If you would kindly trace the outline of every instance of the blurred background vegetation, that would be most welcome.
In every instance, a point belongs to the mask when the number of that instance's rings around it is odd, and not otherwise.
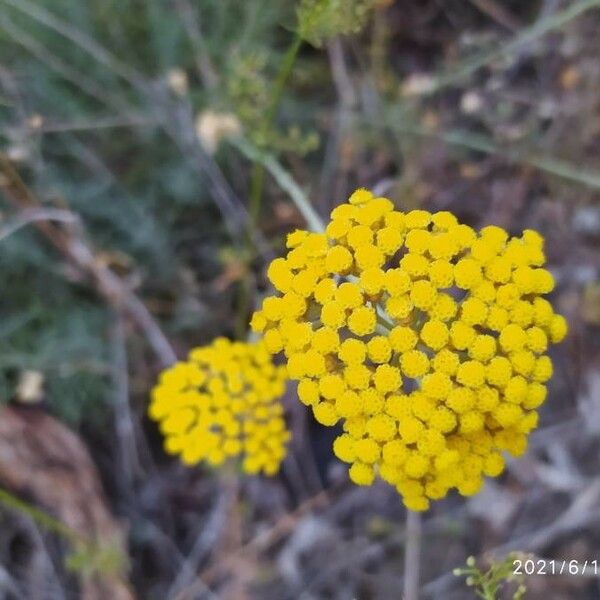
[[[213,0],[0,0],[0,140],[2,155],[0,210],[0,400],[52,413],[82,436],[96,461],[113,510],[128,521],[130,559],[135,587],[143,598],[165,597],[186,560],[170,562],[155,546],[162,543],[187,556],[217,494],[218,484],[204,473],[189,473],[163,457],[156,429],[144,419],[148,393],[161,366],[219,335],[245,337],[247,317],[265,285],[264,266],[281,251],[286,232],[305,225],[306,201],[323,218],[359,184],[391,197],[400,209],[451,210],[473,227],[496,222],[514,233],[531,226],[546,235],[549,263],[559,283],[555,302],[571,323],[574,342],[557,357],[554,387],[541,425],[575,427],[582,403],[592,397],[593,420],[598,418],[598,388],[588,391],[598,366],[600,190],[600,2],[596,0],[463,0],[303,0],[296,2]],[[276,512],[286,513],[332,480],[330,442],[298,442],[297,459],[277,483],[249,489],[243,537],[259,528],[271,508],[263,492],[276,490]],[[438,566],[430,555],[425,575],[434,581],[471,553],[485,550],[484,538],[464,533],[474,521],[498,545],[529,529],[527,517],[513,529],[509,520],[486,525],[476,502],[468,513],[458,512],[432,535],[460,538]],[[306,598],[340,597],[391,598],[384,584],[397,570],[393,545],[372,566],[336,592],[337,571],[309,586]],[[598,467],[598,438],[591,434],[573,447],[565,437],[566,464],[542,454],[559,471],[581,463],[584,479]],[[401,511],[383,491],[364,508],[365,525],[352,525],[366,540],[388,535],[388,525],[366,519],[383,511],[392,524]],[[528,484],[512,470],[503,486],[522,495],[505,502],[532,508],[550,483],[535,479]],[[300,598],[301,583],[266,570],[257,597]],[[584,586],[563,589],[555,598],[592,598],[593,590]],[[195,568],[210,561],[210,550],[204,550]],[[77,252],[90,251],[89,262],[76,259]],[[586,553],[599,548],[590,535]],[[572,500],[580,488],[561,490]],[[297,433],[313,426],[301,421]],[[368,569],[382,575],[374,582]],[[459,501],[447,501],[456,512]]]

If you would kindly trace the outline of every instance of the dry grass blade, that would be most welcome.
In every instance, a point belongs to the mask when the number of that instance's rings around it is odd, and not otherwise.
[[[52,221],[70,224],[78,223],[78,217],[73,213],[67,210],[47,208],[41,208],[39,209],[28,209],[24,210],[3,226],[0,229],[0,241],[1,241],[28,225],[34,223],[42,221]]]
[[[523,24],[499,3],[494,0],[471,0],[469,1],[482,12],[512,31],[518,31]]]
[[[512,163],[517,163],[530,166],[552,175],[571,182],[583,185],[592,189],[600,189],[600,173],[592,170],[583,168],[550,156],[542,156],[531,150],[506,148],[496,144],[490,139],[481,135],[459,130],[443,131],[432,130],[424,127],[402,124],[402,116],[394,116],[395,113],[389,113],[386,120],[390,130],[403,134],[438,139],[449,145],[478,151],[487,154],[500,156]]]
[[[37,22],[54,31],[70,41],[97,61],[118,75],[129,83],[135,86],[141,78],[140,74],[120,60],[90,37],[55,16],[44,8],[26,0],[0,0],[3,2]]]
[[[281,165],[274,157],[263,152],[249,143],[247,140],[239,138],[231,141],[246,157],[255,162],[262,164],[266,170],[270,173],[278,184],[288,195],[304,218],[310,230],[316,232],[320,232],[324,230],[324,223],[312,206],[307,196],[293,178]]]
[[[572,3],[564,10],[544,17],[528,28],[523,30],[508,42],[480,55],[466,61],[462,64],[446,73],[442,73],[434,78],[429,86],[423,91],[423,95],[429,95],[440,92],[444,88],[457,84],[480,68],[496,60],[513,54],[527,44],[553,31],[559,30],[567,24],[589,10],[600,8],[600,0],[581,0]]]
[[[118,311],[124,311],[146,337],[162,366],[168,366],[176,362],[177,358],[174,350],[162,331],[144,304],[110,268],[97,259],[92,249],[86,241],[81,229],[72,228],[69,232],[58,228],[47,221],[35,221],[35,225],[46,238],[76,267],[91,278],[97,289]],[[5,177],[2,187],[7,198],[21,209],[38,209],[42,206],[26,186],[10,162],[4,155],[0,155],[1,167]]]

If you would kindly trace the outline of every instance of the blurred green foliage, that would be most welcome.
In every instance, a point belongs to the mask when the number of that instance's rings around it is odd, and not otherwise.
[[[66,0],[23,1],[0,0],[0,51],[2,66],[0,81],[0,144],[42,203],[66,205],[80,216],[95,248],[137,288],[136,292],[157,309],[167,333],[180,335],[184,345],[218,333],[230,333],[235,292],[219,297],[220,313],[216,315],[209,305],[216,300],[207,285],[223,267],[221,258],[231,243],[210,195],[208,183],[156,121],[182,94],[169,88],[169,75],[175,71],[184,73],[188,101],[194,114],[213,108],[235,112],[251,134],[262,135],[260,119],[269,101],[269,90],[281,57],[293,34],[294,4],[252,0],[242,3],[231,0],[151,2],[104,0],[76,3]],[[87,282],[74,277],[60,255],[30,226],[2,239],[0,255],[1,303],[0,400],[12,398],[22,369],[39,370],[45,375],[47,396],[53,410],[74,423],[99,411],[110,392],[112,311]],[[308,151],[315,147],[315,133],[301,134],[300,128],[285,123],[263,143],[281,150]],[[219,155],[216,160],[243,199],[246,183],[237,160]],[[142,92],[120,69],[125,64],[125,70],[167,90],[167,96]],[[14,212],[14,208],[0,196],[0,212],[6,221]],[[108,50],[118,61],[105,60],[89,39]],[[201,54],[215,79],[208,81],[198,58]]]
[[[308,58],[296,55],[302,39],[320,47],[328,37],[359,31],[375,2],[327,0],[275,3],[264,0],[174,0],[170,2],[127,0],[92,0],[80,3],[63,0],[0,0],[0,144],[42,205],[67,207],[79,215],[99,259],[121,274],[159,318],[168,335],[177,337],[180,352],[217,334],[233,334],[237,303],[246,308],[243,274],[217,293],[210,288],[216,276],[234,262],[252,259],[240,239],[233,239],[214,200],[215,168],[222,170],[226,187],[221,194],[247,204],[249,172],[241,167],[243,157],[207,146],[206,157],[189,152],[188,137],[198,114],[235,115],[245,134],[257,147],[276,153],[304,156],[318,148],[317,109],[323,102],[323,73],[329,72],[324,52],[308,52]],[[31,225],[0,240],[1,303],[0,400],[14,398],[21,373],[27,369],[44,373],[47,397],[53,410],[73,423],[103,414],[104,401],[111,396],[110,378],[114,370],[111,335],[116,315],[81,274],[74,273],[55,249]],[[0,197],[0,211],[5,220],[15,214],[15,207]],[[147,361],[147,349],[129,340],[130,349],[139,351],[133,359]],[[293,81],[280,76],[294,65]]]
[[[274,151],[292,152],[299,155],[304,155],[316,149],[320,143],[316,131],[303,132],[298,125],[294,124],[284,128],[265,121],[265,112],[270,104],[272,93],[272,83],[265,74],[268,64],[268,54],[263,51],[247,55],[238,55],[233,57],[227,81],[227,94],[233,110],[241,122],[246,133],[258,148],[268,148]]]
[[[516,574],[515,563],[521,562],[527,557],[523,553],[511,552],[504,559],[493,560],[487,569],[478,566],[474,556],[468,557],[464,568],[455,568],[453,574],[458,577],[466,576],[466,585],[474,589],[475,595],[483,600],[497,600],[501,591],[509,584],[513,584],[512,600],[522,600],[527,590],[523,574]]]
[[[309,42],[318,47],[322,46],[326,39],[339,35],[345,35],[359,32],[365,24],[371,10],[378,4],[378,0],[301,0],[298,7],[298,21],[300,35]]]

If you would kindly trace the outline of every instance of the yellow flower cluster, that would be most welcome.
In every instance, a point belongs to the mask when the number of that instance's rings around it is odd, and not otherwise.
[[[344,432],[334,442],[334,454],[351,465],[349,475],[357,485],[370,485],[377,474],[396,488],[409,509],[426,510],[430,499],[440,499],[453,487],[465,496],[477,493],[483,476],[498,476],[504,468],[503,450],[517,456],[525,451],[527,434],[537,426],[537,409],[546,397],[545,383],[552,375],[552,362],[544,354],[549,343],[562,341],[568,329],[564,318],[554,313],[551,304],[540,296],[553,290],[553,276],[541,267],[545,261],[542,236],[528,229],[520,238],[510,238],[501,227],[487,226],[477,233],[448,212],[396,211],[390,201],[360,189],[334,211],[324,234],[296,231],[287,237],[288,256],[272,261],[267,275],[279,294],[266,298],[250,324],[261,334],[270,353],[285,352],[290,377],[299,381],[298,394],[320,423],[331,426],[342,420]]]
[[[180,362],[162,372],[157,386],[153,389],[149,412],[150,417],[159,422],[161,431],[165,436],[165,450],[172,454],[179,454],[185,464],[192,465],[204,460],[212,466],[219,466],[231,457],[243,456],[242,467],[248,474],[264,473],[271,476],[277,472],[286,452],[286,442],[291,438],[283,417],[283,407],[279,400],[285,389],[286,378],[285,367],[273,365],[271,354],[266,350],[262,341],[255,343],[232,342],[224,338],[218,338],[209,346],[192,349],[186,362]]]

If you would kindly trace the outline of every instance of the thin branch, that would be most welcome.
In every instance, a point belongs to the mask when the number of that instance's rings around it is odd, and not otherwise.
[[[84,119],[67,122],[45,122],[38,128],[34,131],[45,134],[50,133],[81,132],[103,129],[145,127],[154,126],[158,125],[155,119],[142,114],[138,115],[133,114],[130,116],[112,116]]]
[[[4,567],[5,566],[0,565],[0,589],[7,593],[8,598],[9,597],[13,596],[19,600],[21,600],[25,598],[23,594],[22,594],[16,581],[13,577]]]
[[[262,127],[264,132],[268,133],[272,125],[281,101],[286,84],[290,76],[300,49],[303,43],[302,37],[296,32],[291,43],[288,47],[284,55],[274,82],[272,88]],[[264,166],[260,163],[255,163],[251,172],[250,193],[250,215],[254,225],[259,217],[261,207],[264,178]]]
[[[539,551],[548,547],[560,537],[564,536],[574,531],[588,527],[592,524],[600,521],[600,514],[598,510],[598,504],[600,500],[600,477],[596,477],[575,496],[571,504],[549,524],[533,532],[528,533],[499,546],[488,552],[492,556],[501,556],[513,550]]]
[[[183,593],[189,585],[195,582],[201,582],[205,587],[202,593],[212,593],[202,580],[198,580],[197,571],[209,552],[216,543],[225,523],[235,496],[234,491],[231,486],[226,485],[215,502],[210,515],[203,526],[189,554],[186,558],[173,582],[167,591],[166,598],[173,599],[189,597]]]
[[[97,260],[90,248],[82,239],[74,236],[67,239],[67,255],[79,267],[90,274],[97,285],[98,291],[111,303],[118,308],[122,309],[144,334],[164,368],[178,361],[173,348],[157,323],[143,303],[110,268]]]
[[[66,600],[66,592],[61,582],[49,549],[42,533],[40,526],[32,519],[21,513],[21,521],[32,541],[35,548],[34,561],[31,566],[32,574],[25,586],[25,590],[29,597],[32,595],[38,596],[46,594],[56,600]]]
[[[239,242],[242,236],[247,236],[264,259],[271,260],[274,256],[273,252],[267,241],[259,230],[251,225],[247,209],[235,193],[214,159],[206,153],[199,142],[195,132],[193,109],[189,102],[180,99],[175,102],[166,94],[164,88],[154,86],[152,94],[156,111],[156,118],[160,120],[160,124],[163,129],[179,149],[183,157],[192,169],[207,179],[212,197],[223,218],[224,223],[230,235],[234,241]]]
[[[47,221],[36,221],[34,226],[79,270],[90,277],[98,292],[112,305],[118,310],[122,310],[132,321],[144,335],[163,367],[173,364],[177,359],[174,349],[144,304],[110,268],[96,257],[90,246],[84,239],[85,235],[82,227],[73,227],[68,231],[59,228]],[[12,203],[20,208],[39,209],[41,204],[28,188],[5,155],[0,154],[0,167],[4,173],[6,180],[0,182],[7,197]]]
[[[140,457],[137,451],[136,444],[135,428],[130,405],[128,362],[125,328],[122,315],[117,314],[111,334],[113,345],[113,356],[112,375],[114,390],[113,396],[114,412],[114,420],[117,436],[120,460],[119,460],[124,476],[122,482],[128,493],[132,490],[136,475],[142,472]]]
[[[241,556],[265,551],[280,541],[294,529],[300,519],[313,509],[326,505],[331,501],[332,489],[328,489],[320,492],[300,504],[294,511],[283,515],[268,529],[257,535],[247,543],[225,557],[202,573],[202,581],[209,583],[225,570],[231,568]]]
[[[5,15],[0,15],[0,27],[13,42],[21,46],[34,57],[50,69],[97,101],[118,110],[122,110],[126,108],[124,103],[107,92],[102,86],[65,62],[24,30],[16,25]]]
[[[44,208],[38,209],[26,209],[0,228],[0,242],[24,227],[30,224],[42,221],[51,221],[74,224],[78,222],[78,216],[67,210],[62,209]]]
[[[189,0],[175,0],[177,10],[180,20],[194,51],[196,66],[199,75],[205,87],[209,88],[214,88],[218,83],[218,77],[209,56],[201,29],[197,14],[194,9]]]
[[[344,176],[339,177],[340,163],[340,147],[344,142],[352,122],[352,113],[357,104],[358,98],[348,67],[344,53],[344,47],[340,38],[336,38],[327,43],[327,52],[332,80],[336,89],[338,101],[335,112],[332,116],[332,122],[326,146],[319,188],[320,206],[325,207],[330,207],[331,197],[343,197],[346,193],[346,184]]]
[[[522,23],[508,10],[494,0],[468,0],[483,13],[513,32],[517,31],[522,27]]]
[[[344,55],[344,50],[340,38],[335,38],[327,44],[326,48],[330,66],[330,69],[340,104],[347,108],[355,107],[357,99],[352,80],[350,75],[348,69]]]

